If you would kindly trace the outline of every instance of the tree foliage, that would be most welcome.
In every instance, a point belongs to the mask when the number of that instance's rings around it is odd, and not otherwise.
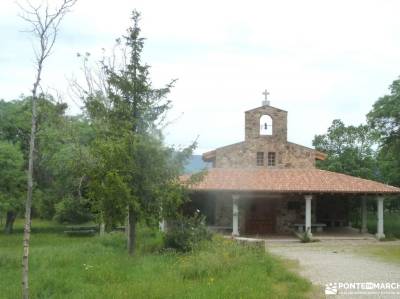
[[[7,216],[5,230],[7,233],[11,233],[13,229],[13,223],[17,213],[22,210],[24,190],[25,186],[24,182],[25,174],[23,170],[24,168],[24,162],[22,153],[18,144],[14,144],[9,142],[0,140],[0,213],[0,217]]]
[[[376,141],[375,133],[367,125],[351,126],[347,126],[340,120],[334,120],[328,130],[326,134],[320,135],[316,135],[313,141],[313,144],[317,150],[321,151],[327,154],[326,160],[318,162],[317,166],[322,169],[343,173],[359,177],[371,179],[379,179],[379,173],[377,172],[376,155],[374,148]]]
[[[33,214],[41,218],[61,220],[71,222],[78,222],[90,220],[90,205],[88,207],[85,186],[85,162],[89,156],[88,146],[94,138],[92,130],[87,120],[80,116],[66,116],[67,105],[63,103],[58,103],[49,95],[41,95],[37,100],[37,121],[35,162],[33,171],[36,177],[33,193]],[[29,96],[9,102],[0,101],[0,140],[6,141],[15,145],[22,154],[24,168],[28,163],[28,152],[31,111],[31,102]],[[75,215],[77,207],[82,210],[82,214],[87,217],[65,217],[61,215]],[[59,202],[67,201],[63,204]]]
[[[132,15],[133,26],[129,28],[126,36],[117,41],[117,46],[124,48],[122,52],[127,54],[119,60],[123,62],[117,67],[113,64],[108,64],[105,59],[102,65],[108,87],[105,91],[97,90],[85,93],[84,101],[86,113],[96,133],[96,137],[91,146],[91,164],[89,174],[89,194],[98,215],[101,220],[105,222],[107,228],[123,221],[128,217],[128,250],[132,255],[135,245],[136,222],[141,221],[155,223],[168,213],[176,212],[176,208],[184,199],[184,193],[179,181],[184,162],[190,155],[194,145],[178,153],[172,148],[165,146],[159,126],[170,106],[170,102],[166,97],[173,85],[173,81],[162,88],[153,88],[149,74],[149,66],[141,61],[144,40],[140,35],[139,21],[140,15],[135,10]]]
[[[384,96],[380,98],[374,103],[373,108],[367,115],[368,121],[371,127],[375,129],[379,135],[379,145],[380,145],[378,157],[379,167],[385,182],[396,185],[400,185],[400,158],[399,154],[400,150],[400,79],[396,79],[390,86],[390,94]]]

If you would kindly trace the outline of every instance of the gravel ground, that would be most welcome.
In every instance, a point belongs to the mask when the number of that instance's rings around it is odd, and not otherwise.
[[[268,251],[286,259],[297,260],[299,263],[299,273],[304,277],[308,278],[312,283],[320,288],[321,297],[325,298],[325,285],[331,283],[341,283],[350,282],[363,283],[367,282],[382,283],[392,282],[400,284],[400,264],[392,264],[372,256],[367,256],[361,253],[371,245],[378,246],[400,246],[400,242],[380,242],[371,240],[341,241],[327,241],[305,244],[299,243],[267,242],[266,246]],[[396,295],[382,294],[347,294],[356,290],[350,290],[338,289],[338,295],[328,295],[327,298],[400,298],[400,289],[390,291],[399,293]],[[362,292],[372,292],[361,290],[357,290]]]

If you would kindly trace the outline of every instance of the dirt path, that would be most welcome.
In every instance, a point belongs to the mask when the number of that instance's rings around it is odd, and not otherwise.
[[[369,282],[376,283],[399,283],[399,288],[382,291],[385,292],[397,292],[397,295],[381,294],[377,294],[378,290],[352,289],[345,289],[343,285],[337,289],[338,296],[328,295],[327,298],[400,298],[400,268],[400,264],[392,264],[371,256],[366,256],[362,254],[368,246],[376,246],[378,241],[369,241],[358,240],[356,241],[328,241],[304,244],[300,243],[287,243],[273,242],[267,243],[267,250],[274,254],[286,259],[297,260],[300,266],[299,272],[303,276],[307,278],[315,285],[320,286],[322,298],[325,296],[325,286],[330,283],[338,285],[341,283],[365,283]],[[362,292],[363,294],[348,294],[351,292]],[[332,285],[333,291],[335,293],[335,285]]]

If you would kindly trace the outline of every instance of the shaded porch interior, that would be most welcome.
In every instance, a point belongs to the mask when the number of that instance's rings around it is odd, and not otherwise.
[[[292,193],[278,194],[244,193],[240,195],[236,201],[237,209],[237,215],[235,216],[235,203],[231,193],[215,192],[197,192],[192,194],[192,199],[187,210],[199,210],[206,218],[206,222],[211,230],[228,235],[236,235],[252,237],[266,237],[278,239],[284,239],[293,236],[293,232],[299,229],[299,225],[306,227],[306,217],[307,209],[304,195]],[[366,211],[366,206],[363,213],[363,203],[364,197],[359,194],[314,194],[310,200],[311,233],[319,239],[328,238],[336,238],[363,239],[372,237],[366,230],[366,224],[363,230],[362,223],[363,215]],[[235,218],[237,218],[237,233],[234,232]],[[359,228],[354,228],[355,224]]]

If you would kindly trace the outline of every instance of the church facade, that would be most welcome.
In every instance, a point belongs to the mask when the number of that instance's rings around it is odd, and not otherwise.
[[[287,112],[283,110],[266,105],[245,112],[245,140],[241,142],[219,148],[203,154],[203,160],[212,163],[213,167],[220,168],[257,168],[266,167],[271,169],[278,168],[315,168],[315,159],[324,159],[325,155],[310,148],[293,143],[287,141]]]
[[[215,229],[230,232],[234,235],[290,234],[294,229],[304,229],[311,234],[315,229],[319,229],[350,225],[349,209],[352,199],[360,203],[363,216],[362,230],[366,232],[366,198],[371,197],[377,199],[378,215],[382,214],[378,226],[378,237],[383,237],[383,197],[400,192],[398,188],[371,181],[331,172],[316,169],[315,164],[316,160],[324,160],[327,155],[310,148],[287,141],[287,112],[271,106],[265,101],[262,106],[245,112],[245,141],[221,147],[203,154],[203,160],[212,164],[212,168],[208,170],[202,181],[190,186],[191,190],[192,206],[201,211],[207,218],[207,223]]]

